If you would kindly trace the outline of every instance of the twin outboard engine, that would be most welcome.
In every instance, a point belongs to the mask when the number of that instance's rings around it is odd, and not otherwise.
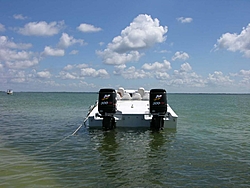
[[[116,112],[116,91],[113,89],[100,89],[99,93],[98,106],[98,110],[101,115],[102,118],[103,116],[102,126],[104,130],[108,130],[113,129],[116,127],[114,115]]]
[[[155,129],[158,130],[163,129],[164,125],[164,117],[167,112],[167,101],[166,90],[162,89],[151,89],[150,92],[150,112],[153,116],[153,117],[151,121],[151,129]]]

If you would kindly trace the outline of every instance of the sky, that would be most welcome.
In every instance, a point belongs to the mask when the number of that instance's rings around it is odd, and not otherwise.
[[[88,92],[97,91],[101,88],[115,88],[122,87],[126,89],[135,89],[142,87],[148,90],[154,88],[164,88],[170,93],[250,93],[250,0],[213,0],[209,1],[201,0],[192,0],[188,1],[180,0],[139,0],[135,1],[125,0],[111,0],[107,1],[99,0],[55,0],[51,1],[29,0],[0,0],[0,91],[11,89],[15,91],[70,92]]]

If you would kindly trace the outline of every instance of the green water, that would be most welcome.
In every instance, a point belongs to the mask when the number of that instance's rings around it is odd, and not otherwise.
[[[90,105],[97,100],[97,94],[75,93],[14,93],[13,97],[0,92],[0,187],[107,187],[250,187],[250,95],[244,95],[168,94],[168,100],[171,106],[179,116],[176,131],[166,130],[157,133],[146,129],[118,129],[107,132],[99,130],[90,130],[83,126],[75,136],[70,135],[81,125]]]

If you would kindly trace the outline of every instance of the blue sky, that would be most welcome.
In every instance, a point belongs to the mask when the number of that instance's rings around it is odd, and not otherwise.
[[[10,1],[0,0],[0,90],[5,91],[10,88],[16,91],[97,91],[103,87],[136,89],[142,86],[146,89],[157,88],[164,88],[169,92],[205,92],[250,93],[250,1],[245,0],[233,1],[222,0],[206,1],[201,0],[179,1],[156,0],[152,1],[146,0],[131,1],[123,0],[116,1],[88,0],[61,1],[15,0]]]

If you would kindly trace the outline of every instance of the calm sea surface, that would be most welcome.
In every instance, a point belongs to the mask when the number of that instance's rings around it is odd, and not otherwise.
[[[4,93],[0,93],[0,187],[23,187],[27,188],[34,187],[128,187],[250,187],[250,95],[168,94],[169,103],[179,116],[177,130],[165,130],[161,132],[154,132],[143,129],[118,129],[107,132],[100,130],[90,130],[83,126],[75,136],[70,135],[81,125],[90,105],[96,101],[98,94],[76,93],[27,93],[23,92],[9,96]]]

